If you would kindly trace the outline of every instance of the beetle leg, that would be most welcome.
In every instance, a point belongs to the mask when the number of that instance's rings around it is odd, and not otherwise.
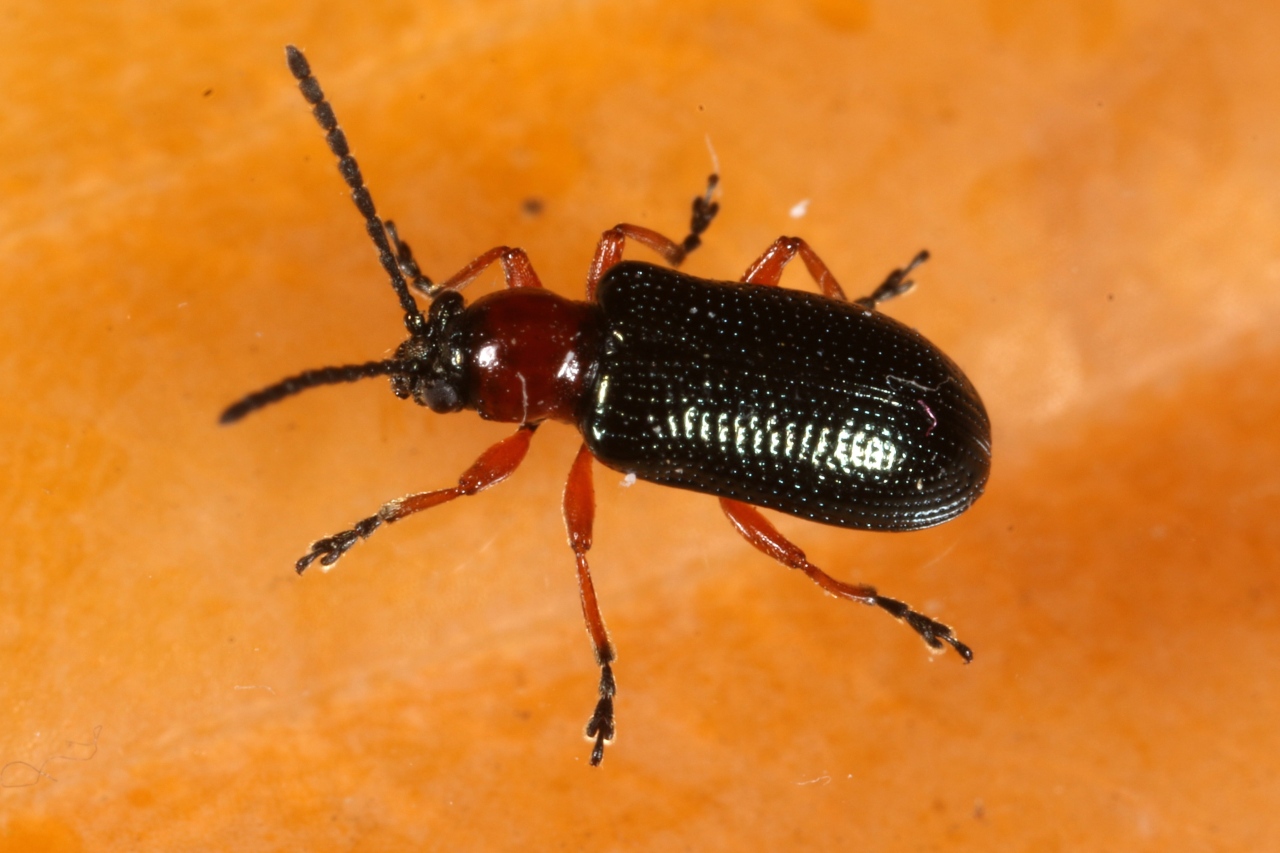
[[[504,281],[507,288],[532,287],[543,287],[523,249],[500,246],[489,250],[476,258],[448,280],[440,285],[440,289],[460,289],[474,279],[489,266],[496,262],[500,262],[503,269]]]
[[[893,270],[879,287],[868,296],[853,301],[858,304],[874,309],[879,303],[884,302],[903,294],[912,289],[914,282],[907,277],[914,269],[930,258],[928,250],[921,250],[913,258],[906,267]]]
[[[747,504],[722,497],[719,504],[737,531],[751,544],[761,552],[788,567],[800,570],[827,592],[836,596],[880,607],[905,623],[919,634],[931,648],[941,649],[944,642],[950,645],[968,662],[972,660],[972,651],[956,638],[951,628],[914,610],[903,602],[879,595],[874,587],[867,585],[853,585],[836,580],[810,563],[802,550],[787,539],[755,508]]]
[[[491,446],[463,473],[455,487],[414,494],[387,502],[379,510],[377,514],[357,522],[352,528],[314,542],[308,553],[296,561],[296,570],[300,575],[318,558],[322,569],[326,571],[358,541],[367,538],[385,522],[392,523],[420,511],[446,503],[460,497],[473,495],[495,485],[510,476],[524,459],[533,433],[539,424],[523,424],[515,433]]]
[[[532,287],[541,288],[542,284],[524,250],[505,246],[500,246],[489,250],[478,256],[445,282],[432,286],[427,294],[432,296],[442,290],[460,290],[477,277],[487,268],[496,262],[501,263],[506,288]]]
[[[709,176],[705,192],[693,199],[689,233],[679,243],[653,230],[640,226],[623,223],[603,233],[589,269],[586,291],[588,303],[594,301],[596,288],[606,272],[621,260],[624,245],[627,239],[636,241],[658,253],[673,267],[678,267],[690,253],[701,244],[701,237],[719,211],[719,204],[713,200],[719,179],[716,173]]]
[[[614,701],[616,686],[611,666],[616,657],[598,605],[586,555],[591,546],[595,504],[591,465],[594,458],[584,443],[571,468],[563,497],[563,511],[570,544],[576,558],[578,583],[586,626],[594,648],[596,660],[601,670],[597,705],[585,729],[586,738],[595,741],[589,764],[596,767],[601,763],[605,745],[613,741],[615,734]]]
[[[847,301],[845,293],[825,263],[802,238],[785,236],[777,239],[751,266],[741,280],[745,283],[777,286],[784,268],[798,253],[822,293],[829,298]]]

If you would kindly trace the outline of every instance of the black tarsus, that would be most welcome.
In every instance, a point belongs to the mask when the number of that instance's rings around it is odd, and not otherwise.
[[[690,231],[680,244],[682,252],[681,259],[701,245],[701,236],[709,226],[719,210],[719,203],[713,200],[719,181],[718,173],[712,173],[708,178],[706,190],[703,194],[694,198],[692,205],[692,211],[690,225]]]
[[[383,519],[379,513],[359,521],[351,528],[313,542],[307,554],[297,560],[294,567],[299,576],[318,558],[322,566],[327,568],[335,563],[357,542],[368,537],[383,524]]]
[[[956,638],[952,629],[945,624],[924,615],[914,610],[904,602],[876,594],[871,603],[904,622],[921,636],[929,647],[942,650],[944,642],[952,646],[967,664],[972,661],[973,652],[968,646]]]
[[[879,303],[887,301],[908,292],[914,285],[914,281],[907,277],[913,270],[930,258],[929,250],[920,250],[905,267],[893,270],[871,295],[854,300],[855,304],[874,309]]]
[[[409,281],[410,286],[429,298],[433,297],[437,289],[433,281],[422,273],[414,257],[410,246],[399,237],[398,231],[393,221],[387,219],[385,226],[392,248],[396,256],[400,270]]]
[[[599,701],[585,729],[586,738],[594,740],[594,744],[589,762],[591,766],[596,767],[600,765],[603,759],[605,745],[613,741],[616,731],[614,712],[614,698],[616,694],[616,683],[612,672],[611,661],[601,662],[601,677],[599,685]]]

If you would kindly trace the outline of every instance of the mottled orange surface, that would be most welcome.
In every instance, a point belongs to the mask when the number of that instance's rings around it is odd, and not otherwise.
[[[918,4],[799,2],[9,4],[0,27],[0,525],[0,849],[28,851],[181,850],[1280,850],[1280,558],[1280,7],[1145,2]],[[679,233],[714,146],[724,178],[723,212],[689,270],[735,276],[779,233],[806,235],[852,292],[864,292],[923,245],[934,253],[915,294],[887,308],[948,350],[983,392],[995,428],[995,464],[987,495],[959,521],[913,536],[867,534],[780,520],[816,562],[840,578],[871,582],[954,624],[977,658],[935,657],[884,614],[830,599],[740,541],[711,499],[597,475],[596,584],[619,654],[619,738],[596,771],[581,736],[596,682],[559,514],[559,494],[577,443],[570,429],[542,429],[522,471],[497,490],[420,516],[357,546],[334,573],[295,577],[289,566],[308,544],[406,492],[446,485],[507,427],[429,413],[393,399],[382,382],[316,391],[225,429],[215,414],[240,394],[302,368],[380,357],[401,339],[401,319],[326,150],[283,64],[286,41],[305,48],[348,133],[381,209],[396,218],[427,270],[443,277],[492,244],[523,245],[554,290],[578,295],[597,233],[621,219]]]

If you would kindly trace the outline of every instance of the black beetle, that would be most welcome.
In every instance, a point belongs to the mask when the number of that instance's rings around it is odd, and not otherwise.
[[[589,271],[586,301],[571,301],[543,289],[523,250],[499,246],[478,257],[450,279],[437,285],[423,275],[392,222],[381,220],[329,105],[301,52],[289,45],[287,62],[324,132],[403,308],[409,337],[389,360],[306,371],[248,396],[223,411],[222,424],[311,387],[389,375],[394,393],[440,413],[471,409],[487,419],[520,424],[515,434],[487,449],[453,487],[395,499],[352,528],[317,541],[295,566],[299,574],[317,559],[325,569],[382,524],[493,486],[516,470],[538,425],[548,419],[573,424],[585,438],[569,474],[563,510],[576,563],[585,619],[601,672],[598,703],[585,732],[594,743],[590,763],[597,766],[614,734],[614,653],[596,599],[586,556],[591,545],[594,504],[591,460],[641,479],[715,495],[737,531],[761,552],[804,573],[833,595],[880,607],[910,625],[933,649],[949,643],[967,662],[973,655],[948,627],[865,585],[844,584],[821,571],[753,507],[758,506],[841,527],[904,532],[942,523],[967,509],[982,493],[990,467],[990,426],[977,391],[954,363],[917,332],[877,312],[876,305],[910,289],[909,273],[929,256],[923,251],[866,297],[850,302],[823,261],[800,238],[779,238],[738,282],[706,281],[651,264],[621,260],[627,238],[647,245],[675,268],[695,247],[717,212],[715,174],[693,205],[690,233],[679,243],[641,226],[621,224],[603,234]],[[466,305],[457,291],[491,264],[501,263],[507,288]],[[784,267],[799,254],[823,295],[778,288]],[[431,302],[424,317],[410,292],[410,285]]]

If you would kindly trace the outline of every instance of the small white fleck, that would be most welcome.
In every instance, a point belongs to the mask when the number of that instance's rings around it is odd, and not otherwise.
[[[528,397],[526,380],[522,373],[517,372],[516,375],[520,382],[522,391],[522,417],[521,424],[528,423]]]
[[[825,785],[831,784],[831,776],[825,774],[811,780],[796,782],[795,784],[799,786],[805,786],[819,783]]]
[[[633,472],[625,475],[624,477],[620,482],[620,487],[627,488],[631,487],[636,482],[637,478],[636,474]]]
[[[719,174],[720,170],[720,164],[715,150],[712,144],[709,133],[705,137],[705,141],[711,161],[714,174]]]
[[[690,308],[689,313],[691,315],[696,315],[698,312],[698,307],[694,306]]]
[[[791,207],[789,213],[792,218],[797,219],[803,218],[807,214],[807,210],[810,203],[810,199],[803,199]]]

